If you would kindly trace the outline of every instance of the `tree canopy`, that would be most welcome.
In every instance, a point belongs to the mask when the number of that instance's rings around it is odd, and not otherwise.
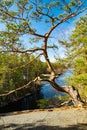
[[[75,25],[75,29],[73,31],[71,36],[70,37],[70,42],[67,43],[67,41],[63,42],[61,42],[65,47],[66,48],[68,49],[67,55],[68,60],[72,61],[71,62],[70,64],[71,64],[70,66],[74,68],[74,72],[73,76],[69,79],[69,84],[72,85],[77,86],[78,90],[79,88],[80,93],[84,100],[87,100],[87,13],[85,16],[80,18],[76,23]]]
[[[12,53],[25,54],[30,56],[30,58],[33,54],[36,58],[43,56],[45,60],[48,67],[48,71],[49,71],[47,75],[45,73],[43,76],[49,77],[45,80],[48,81],[56,90],[68,93],[72,98],[74,103],[78,105],[79,103],[81,106],[80,97],[78,100],[78,94],[76,94],[77,91],[71,87],[65,87],[67,86],[62,87],[58,85],[55,81],[55,78],[62,74],[64,69],[61,70],[60,74],[56,72],[50,60],[49,55],[49,49],[58,49],[58,44],[56,44],[50,40],[54,35],[55,35],[54,30],[59,27],[59,25],[63,23],[68,21],[69,19],[73,18],[83,12],[87,9],[87,4],[86,0],[67,0],[69,1],[63,0],[58,0],[54,1],[50,0],[51,1],[39,0],[1,0],[0,3],[0,21],[5,25],[5,29],[0,31],[0,52],[1,54],[6,53]],[[28,83],[34,82],[37,80],[41,81],[43,80],[38,73],[38,74],[35,79],[33,79]],[[21,40],[24,39],[24,42]],[[67,65],[65,64],[64,68]]]
[[[16,54],[18,53],[14,54],[4,53],[0,55],[0,64],[1,62],[0,67],[0,93],[1,93],[12,90],[24,85],[25,83],[26,85],[28,81],[33,80],[31,79],[36,77],[36,76],[41,74],[42,73],[47,71],[46,66],[46,64],[42,62],[38,59],[33,59],[35,58],[34,56],[30,57],[22,54],[20,55]]]

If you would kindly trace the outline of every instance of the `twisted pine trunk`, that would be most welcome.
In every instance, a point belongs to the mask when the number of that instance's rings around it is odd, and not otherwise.
[[[73,102],[75,106],[80,107],[82,107],[84,103],[81,98],[77,89],[73,86],[60,86],[54,81],[50,81],[50,83],[57,91],[64,92],[68,94],[69,94],[72,99]]]
[[[61,92],[64,92],[69,94],[70,95],[75,106],[79,106],[78,107],[83,105],[83,101],[82,101],[78,91],[74,86],[60,86],[55,82],[56,72],[54,70],[53,66],[52,66],[47,53],[47,39],[45,39],[44,44],[44,56],[49,69],[50,75],[49,80],[48,80],[53,87],[57,90]]]

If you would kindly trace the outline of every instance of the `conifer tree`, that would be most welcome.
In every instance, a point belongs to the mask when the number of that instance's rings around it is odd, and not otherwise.
[[[0,32],[0,53],[6,53],[4,52],[15,53],[25,53],[29,55],[36,54],[34,55],[38,55],[36,57],[43,55],[44,58],[47,64],[49,72],[48,74],[44,74],[42,75],[47,77],[46,81],[48,81],[53,87],[59,91],[65,92],[69,94],[71,96],[74,103],[76,106],[82,105],[78,92],[75,88],[75,87],[64,86],[62,87],[58,85],[55,81],[55,78],[59,76],[60,74],[56,73],[52,64],[51,63],[49,56],[49,52],[48,49],[50,48],[54,48],[56,47],[52,42],[50,47],[49,45],[49,40],[52,36],[54,32],[55,29],[59,27],[59,25],[74,17],[78,15],[87,9],[87,4],[86,0],[68,0],[70,1],[64,0],[54,0],[56,1],[51,0],[48,2],[47,2],[43,0],[1,0],[0,3],[0,21],[2,21],[6,27],[6,29],[5,30]],[[28,40],[28,48],[24,49],[22,48],[20,49],[19,47],[21,43],[21,37],[23,38],[24,36],[28,37],[32,43],[31,44]],[[36,82],[37,80],[41,81],[45,80],[38,74],[36,78],[31,80],[31,82],[27,83],[24,87],[20,87],[20,90],[22,89],[26,86],[29,86],[32,82]],[[19,91],[19,89],[17,89],[13,92]],[[12,94],[12,92],[10,92],[11,93],[7,93],[7,95]],[[27,41],[26,39],[25,43],[22,43],[25,45]],[[63,72],[60,73],[62,74]],[[5,95],[0,95],[3,96]],[[41,27],[41,31],[40,29]]]

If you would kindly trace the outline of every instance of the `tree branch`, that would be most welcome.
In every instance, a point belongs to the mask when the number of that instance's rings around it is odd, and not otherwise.
[[[30,64],[36,59],[42,55],[42,53],[38,55],[30,61],[23,65],[19,67],[13,68],[15,69],[10,69],[10,71],[15,70],[26,67],[26,66]]]
[[[0,97],[8,96],[9,95],[17,92],[23,89],[28,88],[31,84],[36,82],[38,79],[38,78],[37,76],[34,80],[30,81],[25,85],[23,85],[23,86],[13,90],[9,91],[8,93],[0,94]]]
[[[32,52],[33,53],[37,51],[43,51],[43,49],[41,48],[34,48],[36,49],[31,49],[25,50],[21,51],[23,50],[14,49],[16,50],[12,49],[14,50],[1,50],[0,53],[5,52],[10,52],[19,53],[23,53]]]
[[[81,8],[79,7],[83,7],[82,6],[85,2],[87,0],[82,0],[84,1],[80,3],[76,11],[76,12]]]
[[[78,12],[77,13],[78,9],[76,12],[73,12],[71,13],[65,17],[59,22],[54,26],[52,26],[52,28],[48,31],[50,32],[46,33],[46,37],[48,38],[52,32],[57,26],[71,18],[72,18],[80,14],[86,10],[87,8],[86,6],[85,8]]]

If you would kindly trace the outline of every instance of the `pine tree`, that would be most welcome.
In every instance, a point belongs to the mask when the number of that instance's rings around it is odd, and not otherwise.
[[[79,91],[82,98],[83,98],[84,102],[87,102],[87,15],[84,15],[86,16],[80,18],[75,24],[75,28],[72,33],[69,40],[70,42],[67,43],[67,41],[60,41],[63,46],[66,46],[64,47],[68,50],[67,53],[67,59],[66,59],[69,64],[69,67],[74,68],[74,72],[72,77],[68,79],[70,80],[67,82],[71,85],[73,85],[77,87]]]

